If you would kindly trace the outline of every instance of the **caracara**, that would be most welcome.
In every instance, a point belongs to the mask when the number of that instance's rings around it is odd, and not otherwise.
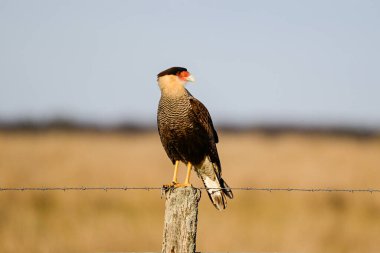
[[[218,136],[215,130],[209,113],[205,106],[198,100],[190,94],[188,90],[183,86],[189,81],[194,81],[192,75],[188,72],[186,68],[178,67],[172,67],[158,74],[157,79],[161,92],[161,96],[158,107],[157,119],[159,135],[163,146],[168,156],[171,160],[174,166],[174,173],[172,182],[170,185],[176,187],[183,187],[190,186],[189,180],[191,169],[195,170],[207,189],[208,194],[214,206],[219,210],[225,209],[227,203],[226,196],[232,199],[233,195],[231,190],[225,181],[221,178],[221,165],[217,150]],[[178,166],[180,161],[187,164],[187,172],[185,181],[181,185],[177,181],[177,176]]]

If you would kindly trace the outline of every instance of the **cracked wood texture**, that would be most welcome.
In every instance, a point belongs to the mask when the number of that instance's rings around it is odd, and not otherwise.
[[[191,187],[181,187],[179,188],[170,188],[165,191],[166,202],[165,203],[165,215],[163,235],[162,252],[165,253],[194,253],[196,248],[197,217],[198,215],[198,204],[201,197],[201,190]]]

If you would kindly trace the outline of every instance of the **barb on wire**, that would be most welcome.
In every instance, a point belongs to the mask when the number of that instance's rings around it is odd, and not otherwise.
[[[4,192],[5,191],[94,191],[112,191],[119,190],[123,191],[132,190],[148,190],[146,191],[155,190],[164,190],[166,187],[126,187],[128,186],[116,187],[107,186],[99,187],[87,187],[81,186],[83,187],[7,187],[1,188],[0,186],[0,191]],[[361,192],[372,193],[380,193],[380,189],[370,189],[372,188],[364,189],[348,189],[326,188],[267,188],[245,187],[232,187],[231,190],[252,191],[280,192],[329,192],[342,192],[357,193]],[[225,188],[212,188],[200,187],[197,189],[206,190],[222,190]]]

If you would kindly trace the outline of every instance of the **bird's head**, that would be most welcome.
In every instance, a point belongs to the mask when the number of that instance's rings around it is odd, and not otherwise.
[[[180,67],[173,67],[159,73],[157,76],[157,80],[160,87],[161,91],[167,94],[169,94],[169,93],[173,95],[183,93],[185,92],[184,85],[188,82],[193,82],[195,81],[192,75],[188,72],[186,68]]]

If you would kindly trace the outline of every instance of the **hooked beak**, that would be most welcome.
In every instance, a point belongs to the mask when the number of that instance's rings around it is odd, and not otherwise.
[[[193,76],[192,75],[188,75],[190,76],[186,77],[186,81],[191,82],[195,82],[195,80]]]

